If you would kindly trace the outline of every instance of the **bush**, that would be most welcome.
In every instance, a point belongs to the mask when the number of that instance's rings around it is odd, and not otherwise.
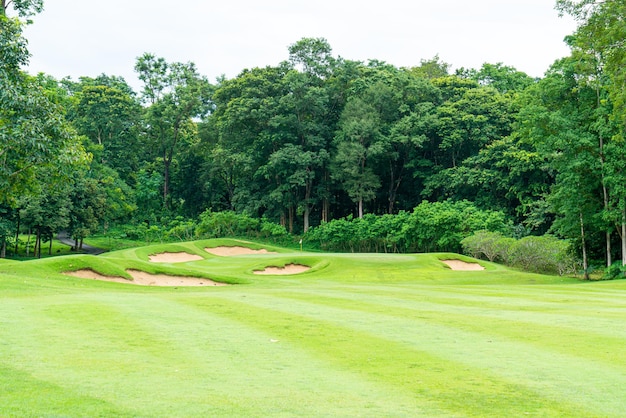
[[[267,237],[281,237],[287,235],[288,233],[285,226],[274,223],[266,219],[262,219],[260,226],[260,232],[262,236]]]
[[[468,201],[460,201],[454,202],[449,200],[444,202],[423,202],[415,208],[408,221],[403,228],[403,232],[409,251],[416,252],[450,251],[455,252],[461,252],[461,241],[476,231],[484,230],[504,232],[511,228],[511,224],[502,212],[478,209],[474,204]]]
[[[528,236],[516,241],[510,248],[509,253],[509,262],[513,265],[521,268],[525,270],[544,273],[557,273],[561,275],[575,272],[577,264],[576,260],[571,251],[571,247],[568,241],[562,240],[550,235],[542,236]]]
[[[307,241],[318,242],[322,250],[361,252],[404,252],[461,251],[461,241],[476,230],[491,229],[504,232],[510,229],[510,224],[503,213],[495,211],[484,211],[477,208],[470,202],[465,201],[459,202],[446,201],[433,203],[423,202],[410,213],[403,211],[396,215],[386,215],[378,216],[369,214],[360,219],[347,218],[334,220],[311,229],[306,235]]]
[[[248,236],[252,235],[259,230],[260,220],[252,218],[245,214],[238,214],[232,211],[212,212],[210,209],[200,214],[200,220],[196,230],[196,236],[200,238],[214,238],[221,237]]]
[[[603,280],[612,280],[618,278],[623,277],[626,270],[626,267],[622,265],[622,261],[616,261],[606,268],[604,275],[602,277]]]
[[[281,237],[288,234],[284,226],[271,222],[266,219],[259,219],[253,218],[246,214],[238,214],[232,211],[214,212],[207,210],[200,215],[198,224],[195,227],[195,236],[199,238],[240,237],[258,238],[260,237],[271,238]]]
[[[176,239],[180,241],[188,241],[193,240],[195,236],[195,232],[197,225],[193,220],[186,220],[182,217],[178,217],[170,222],[165,233],[166,238],[171,239]]]
[[[509,250],[511,246],[516,240],[504,236],[500,233],[483,230],[475,233],[463,239],[461,242],[464,252],[475,258],[480,258],[485,257],[492,262],[498,260],[506,262],[508,259]]]
[[[462,239],[461,244],[465,253],[476,258],[486,257],[490,261],[498,260],[510,265],[530,271],[545,273],[556,273],[560,275],[569,274],[576,274],[579,264],[577,259],[574,255],[570,243],[550,235],[540,236],[528,236],[518,240],[506,237],[500,233],[482,230]]]

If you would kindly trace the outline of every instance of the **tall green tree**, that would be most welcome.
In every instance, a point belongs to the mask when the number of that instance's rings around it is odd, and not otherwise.
[[[227,209],[254,214],[261,212],[266,204],[264,200],[271,192],[272,188],[279,188],[280,179],[268,177],[268,173],[259,169],[267,164],[270,155],[280,147],[280,139],[272,134],[279,127],[272,121],[275,116],[281,116],[278,110],[279,100],[284,94],[284,80],[290,69],[290,65],[284,64],[277,67],[256,68],[244,71],[232,80],[225,80],[217,86],[213,99],[216,107],[215,111],[203,125],[203,142],[212,141],[211,131],[215,132],[215,144],[210,144],[210,169],[212,177],[216,179],[224,193],[223,199]],[[278,213],[282,213],[282,208],[277,208]]]
[[[503,63],[492,64],[488,63],[484,63],[480,69],[461,69],[457,71],[457,74],[476,81],[483,86],[490,86],[502,93],[508,93],[521,92],[535,81],[523,72],[519,71],[513,67],[504,65]]]
[[[576,70],[578,61],[570,57],[554,63],[546,77],[531,89],[532,94],[527,96],[530,101],[522,110],[522,116],[525,122],[519,129],[519,134],[531,138],[541,153],[550,156],[550,165],[555,173],[555,181],[548,199],[557,215],[553,230],[563,236],[576,240],[581,250],[584,266],[588,265],[590,237],[602,231],[602,208],[603,160],[594,126],[595,120],[596,93],[590,86],[580,82],[582,76]]]
[[[603,75],[606,79],[606,88],[613,107],[612,116],[619,125],[617,132],[606,145],[606,168],[605,186],[612,190],[608,198],[609,204],[616,209],[608,213],[609,217],[620,226],[619,231],[621,237],[622,257],[622,265],[626,267],[626,190],[623,186],[626,182],[626,174],[622,168],[622,163],[626,155],[625,139],[626,135],[626,48],[624,48],[624,39],[626,39],[626,23],[624,19],[626,12],[626,4],[620,0],[595,1],[591,0],[557,0],[557,9],[564,14],[569,14],[575,18],[579,24],[572,40],[573,45],[585,51],[592,52],[599,62]]]
[[[22,22],[16,18],[6,17],[6,8],[10,2],[3,2],[0,11],[0,203],[14,204],[18,196],[28,193],[36,183],[37,168],[44,166],[53,166],[62,169],[81,159],[86,158],[76,135],[64,120],[61,108],[50,99],[44,85],[36,78],[29,76],[20,69],[27,63],[29,57],[26,40],[22,37]],[[41,9],[43,3],[35,1],[17,1],[12,4],[20,16],[30,16]]]
[[[43,11],[43,0],[0,0],[0,16],[6,16],[10,5],[14,9],[20,18],[27,18]]]
[[[334,65],[337,61],[332,55],[332,48],[326,39],[322,38],[304,38],[289,46],[289,61],[301,72],[316,78],[324,79],[328,77],[332,74]]]
[[[74,100],[72,108],[68,110],[68,116],[80,134],[87,136],[93,144],[102,148],[98,156],[99,162],[107,165],[116,170],[126,182],[134,182],[133,175],[138,170],[139,161],[143,158],[139,141],[141,106],[130,86],[121,78],[102,75],[94,79],[86,77],[82,77],[79,82],[72,85]]]
[[[379,142],[380,134],[380,122],[378,114],[372,105],[355,96],[346,105],[339,124],[339,130],[335,139],[337,148],[334,160],[335,167],[333,171],[335,179],[343,184],[344,189],[358,208],[357,213],[359,218],[363,218],[364,210],[364,203],[374,199],[377,190],[380,186],[380,180],[368,162],[378,154],[382,152]]]
[[[105,190],[100,186],[99,181],[89,176],[84,172],[77,172],[73,180],[69,194],[71,202],[71,207],[69,218],[68,232],[75,241],[75,249],[82,249],[83,242],[84,238],[97,231],[101,221],[105,218],[107,211],[107,198]]]
[[[48,254],[51,255],[51,245],[53,238],[59,231],[68,226],[71,204],[68,185],[64,184],[53,188],[43,187],[38,193],[29,195],[20,200],[19,205],[19,216],[22,227],[26,227],[30,231],[34,231],[35,235],[35,243],[33,249],[33,253],[40,258],[42,249],[42,241],[46,241],[50,243]]]
[[[420,65],[415,67],[410,67],[410,72],[415,76],[419,78],[430,79],[440,78],[449,75],[450,64],[445,62],[441,60],[438,54],[430,59],[424,59],[420,60]]]
[[[205,116],[212,110],[211,97],[212,87],[205,77],[200,75],[193,63],[168,63],[162,58],[147,53],[138,58],[135,68],[139,78],[144,84],[142,98],[148,105],[145,114],[146,133],[149,144],[155,151],[154,157],[160,159],[163,169],[163,207],[167,209],[171,207],[170,195],[172,163],[181,148],[198,141],[197,129],[195,120]]]
[[[511,97],[501,94],[491,86],[472,88],[464,91],[461,95],[454,95],[436,108],[435,139],[432,161],[434,164],[432,174],[425,181],[424,196],[431,199],[454,198],[458,199],[467,198],[475,200],[473,196],[462,196],[469,191],[468,184],[463,182],[462,177],[469,173],[467,160],[477,156],[480,152],[496,142],[510,135],[512,131],[515,112]]]
[[[291,70],[284,79],[284,93],[278,100],[278,114],[271,119],[274,140],[277,147],[270,157],[269,163],[279,170],[270,170],[282,179],[281,184],[289,186],[285,190],[293,196],[292,201],[295,207],[302,215],[302,227],[305,232],[309,229],[312,208],[319,200],[315,193],[315,185],[319,182],[328,159],[328,143],[330,136],[327,121],[327,113],[328,95],[326,90],[314,75]]]

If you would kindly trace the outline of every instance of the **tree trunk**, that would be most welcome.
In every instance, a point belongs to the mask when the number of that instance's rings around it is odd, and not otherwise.
[[[605,235],[606,249],[606,259],[607,267],[610,267],[612,263],[612,257],[611,253],[612,249],[611,244],[611,233],[610,231],[606,231]]]
[[[26,244],[26,250],[25,248],[26,257],[29,257],[30,251],[31,230],[31,229],[29,226],[27,241]]]
[[[581,242],[582,253],[583,263],[583,272],[585,280],[589,280],[588,262],[587,257],[586,241],[584,225],[582,212],[579,213],[580,220]]]
[[[393,166],[393,162],[391,162],[390,165],[390,181],[388,195],[388,214],[393,214],[393,211],[395,199],[395,195],[394,191],[395,185],[395,175]]]
[[[600,135],[600,145],[601,163],[602,179],[601,179],[603,195],[603,204],[605,212],[608,212],[609,208],[609,197],[607,188],[605,182],[604,171],[603,139]],[[605,234],[606,256],[606,263],[607,267],[610,267],[612,263],[612,258],[611,251],[612,253],[611,240],[611,232],[608,228]]]
[[[400,166],[398,175],[395,174],[394,169],[393,162],[390,168],[390,181],[388,197],[389,204],[388,209],[388,214],[393,214],[395,209],[395,202],[397,195],[398,190],[402,181],[403,176],[402,175],[402,171],[404,164]]]
[[[169,192],[170,169],[170,163],[172,162],[167,159],[167,156],[164,156],[164,173],[163,196],[163,207],[168,210],[169,206],[168,198]]]
[[[363,199],[364,198],[360,197],[358,203],[358,216],[359,218],[363,218]]]
[[[303,232],[305,233],[308,231],[309,227],[310,207],[307,202],[305,204],[303,219]]]
[[[330,175],[327,169],[324,174],[324,182],[326,191],[326,195],[322,198],[322,211],[321,218],[322,222],[326,223],[329,221],[330,211],[330,202],[328,197],[330,193],[328,189],[329,179]]]
[[[37,258],[41,258],[41,229],[39,228],[37,229],[36,240],[36,248]]]
[[[303,231],[305,234],[308,230],[310,225],[310,216],[311,208],[310,203],[311,193],[313,186],[313,181],[311,180],[306,182],[305,189],[304,207],[303,222]],[[307,173],[311,171],[308,168]]]
[[[603,204],[605,212],[608,212],[609,206],[609,198],[608,191],[606,186],[604,164],[605,166],[604,145],[604,140],[601,132],[599,135],[599,150],[601,169],[601,180],[603,196]],[[610,267],[612,263],[611,232],[608,228],[605,234],[606,256],[606,263],[607,267]],[[596,84],[596,105],[599,110],[601,106],[601,101],[600,88],[598,84]]]
[[[621,235],[621,240],[622,260],[622,267],[626,266],[626,209],[623,209],[622,214]],[[624,271],[624,275],[626,275],[626,271]]]
[[[294,219],[294,207],[292,206],[290,206],[288,210],[289,233],[291,234],[293,233]]]
[[[20,219],[19,212],[18,210],[16,231],[15,242],[15,255],[17,256],[19,248],[19,237],[20,223]]]

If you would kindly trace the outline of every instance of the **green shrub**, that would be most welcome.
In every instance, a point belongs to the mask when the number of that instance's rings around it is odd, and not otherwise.
[[[259,237],[272,238],[282,237],[288,234],[284,226],[272,222],[266,219],[259,219],[253,218],[246,214],[239,214],[232,211],[213,212],[209,209],[202,213],[199,217],[199,221],[195,227],[195,237],[201,238],[236,237],[259,238]]]
[[[446,201],[433,203],[423,202],[410,213],[402,211],[396,215],[387,215],[377,216],[370,213],[359,219],[350,217],[330,221],[310,230],[306,235],[308,242],[317,242],[322,250],[360,252],[405,252],[460,251],[462,240],[477,230],[484,229],[503,231],[510,229],[510,224],[503,213],[495,211],[484,211],[475,207],[473,203],[465,201],[459,202]]]
[[[196,236],[199,238],[214,238],[221,237],[248,236],[252,235],[259,230],[260,220],[252,218],[245,214],[238,214],[232,211],[213,212],[209,209],[202,213],[196,230]]]
[[[498,260],[505,262],[508,260],[509,249],[515,241],[513,238],[505,237],[501,233],[481,230],[465,238],[461,241],[461,244],[465,253],[475,258],[480,258],[485,257],[492,262]]]
[[[603,276],[602,277],[603,280],[612,280],[618,278],[623,277],[626,271],[626,267],[622,265],[622,261],[616,261],[606,268]]]
[[[166,238],[171,239],[175,239],[181,241],[189,241],[193,240],[195,236],[195,232],[197,225],[193,220],[187,220],[182,217],[177,217],[169,223],[165,232]]]
[[[448,201],[442,202],[423,202],[416,207],[403,228],[404,237],[409,250],[413,252],[425,252],[442,251],[461,252],[461,240],[477,231],[481,230],[498,231],[506,231],[511,228],[511,224],[502,212],[478,209],[471,201]]]
[[[508,259],[510,264],[528,271],[547,273],[557,273],[561,275],[575,272],[577,264],[576,259],[572,254],[571,247],[568,241],[562,240],[550,235],[542,236],[528,236],[516,241],[510,248]]]
[[[260,230],[261,236],[266,237],[279,237],[287,235],[288,233],[285,226],[274,223],[266,219],[261,219]]]

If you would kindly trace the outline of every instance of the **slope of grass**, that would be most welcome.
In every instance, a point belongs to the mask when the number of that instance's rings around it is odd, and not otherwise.
[[[0,263],[0,416],[446,416],[576,416],[597,417],[622,416],[626,403],[622,392],[626,382],[626,357],[622,354],[625,343],[626,281],[584,283],[573,279],[527,274],[484,262],[485,271],[460,272],[449,269],[438,260],[458,256],[449,254],[408,255],[299,253],[276,249],[278,254],[219,257],[204,252],[204,247],[222,245],[258,245],[231,240],[212,240],[123,250],[99,256],[68,256],[44,260]],[[74,278],[60,272],[86,267],[107,275],[124,275],[127,268],[218,278],[236,285],[216,288],[155,288]],[[291,276],[255,276],[253,269],[299,262],[313,267],[308,272]],[[203,255],[203,260],[184,263],[149,263],[148,255],[167,251]]]

